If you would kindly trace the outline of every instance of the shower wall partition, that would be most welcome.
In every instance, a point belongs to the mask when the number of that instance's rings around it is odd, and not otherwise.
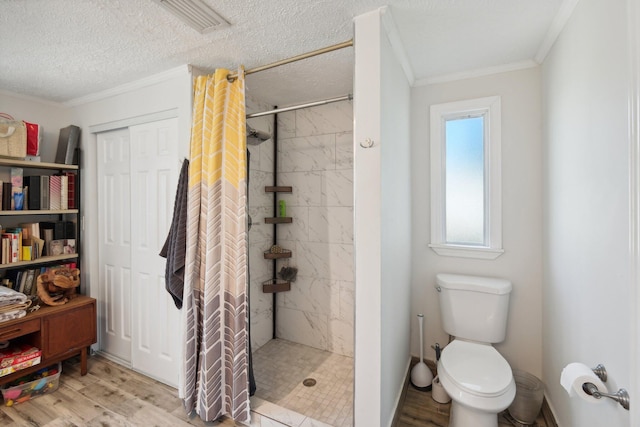
[[[265,192],[265,186],[273,186],[274,175],[273,140],[269,139],[257,145],[248,145],[250,163],[249,168],[249,192],[248,209],[252,224],[249,231],[250,321],[250,334],[253,353],[271,339],[273,335],[272,316],[272,295],[262,293],[262,282],[271,279],[273,272],[272,263],[264,259],[263,252],[271,246],[273,241],[273,225],[265,223],[264,218],[273,217],[273,194]],[[274,117],[270,116],[260,117],[246,121],[252,128],[273,135]],[[246,101],[247,112],[262,111],[267,110],[271,106],[261,104],[247,96]]]
[[[353,117],[351,100],[278,114],[278,185],[293,186],[293,193],[277,195],[286,202],[287,216],[293,217],[293,223],[278,226],[278,245],[293,251],[292,258],[278,261],[277,270],[286,265],[298,268],[297,280],[291,284],[291,290],[277,294],[277,337],[282,339],[347,356],[353,356],[354,304],[353,239]],[[273,183],[273,141],[267,141],[257,146],[250,146],[251,159],[249,208],[253,223],[250,233],[251,303],[251,333],[254,352],[271,339],[272,295],[262,293],[262,282],[272,277],[271,263],[263,259],[263,252],[272,245],[273,226],[264,224],[264,218],[274,216],[272,193],[264,193],[264,187]],[[252,127],[270,132],[269,121],[256,122],[264,117],[248,120]]]
[[[347,356],[353,356],[354,285],[353,260],[353,123],[352,102],[346,101],[278,114],[278,185],[292,185],[293,193],[280,195],[287,205],[287,215],[294,218],[293,223],[278,227],[278,240],[282,246],[293,250],[293,257],[287,262],[298,269],[297,280],[292,285],[290,291],[278,295],[276,335],[280,338]],[[286,266],[287,260],[280,263]]]

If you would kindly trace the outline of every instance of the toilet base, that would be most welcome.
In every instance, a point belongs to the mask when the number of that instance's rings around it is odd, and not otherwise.
[[[494,413],[486,412],[465,406],[454,400],[453,400],[451,405],[449,427],[467,427],[471,426],[476,427],[498,427],[498,414]]]

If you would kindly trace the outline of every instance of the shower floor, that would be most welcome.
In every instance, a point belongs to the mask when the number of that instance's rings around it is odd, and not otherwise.
[[[273,339],[253,353],[254,374],[257,386],[255,396],[259,398],[335,427],[351,427],[353,423],[353,359],[351,358],[280,339]],[[315,385],[310,387],[303,385],[303,381],[309,378],[315,379]]]

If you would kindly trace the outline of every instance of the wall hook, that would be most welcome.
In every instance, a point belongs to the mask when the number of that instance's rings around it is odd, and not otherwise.
[[[374,141],[370,138],[366,138],[365,140],[360,142],[360,146],[364,148],[370,148],[374,146]]]

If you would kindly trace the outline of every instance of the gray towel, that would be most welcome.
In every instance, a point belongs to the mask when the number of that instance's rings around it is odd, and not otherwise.
[[[177,308],[181,310],[183,302],[184,279],[186,244],[187,205],[188,185],[188,173],[189,161],[185,159],[182,166],[179,178],[178,183],[171,226],[165,243],[160,253],[161,256],[166,258],[165,287],[172,297]]]

